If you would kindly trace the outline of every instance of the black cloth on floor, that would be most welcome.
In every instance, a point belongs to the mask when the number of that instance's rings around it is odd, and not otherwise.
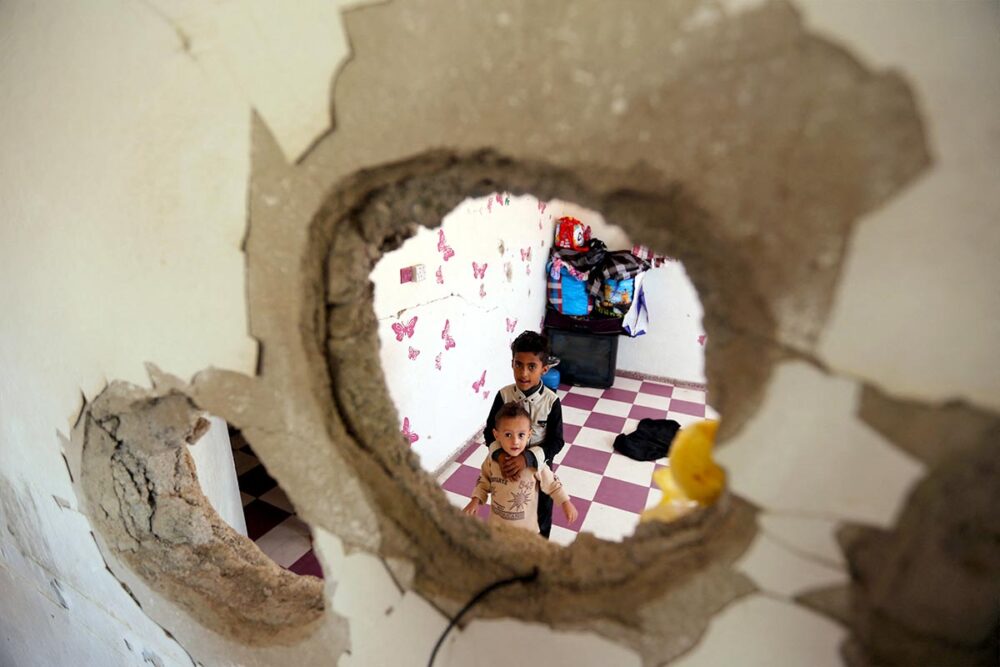
[[[645,418],[640,420],[635,431],[630,434],[619,434],[615,439],[613,446],[616,451],[635,460],[646,461],[654,460],[667,456],[672,442],[677,432],[681,427],[677,421],[669,419],[657,419]]]

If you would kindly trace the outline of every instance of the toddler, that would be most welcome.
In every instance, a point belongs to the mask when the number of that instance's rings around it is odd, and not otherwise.
[[[493,434],[496,441],[490,446],[490,453],[483,462],[480,476],[470,501],[463,510],[466,514],[475,515],[479,507],[487,501],[487,495],[492,497],[490,521],[503,521],[509,524],[539,533],[537,510],[540,492],[547,494],[555,502],[560,504],[569,523],[576,522],[578,513],[563,485],[543,460],[537,460],[537,468],[524,467],[513,477],[504,477],[500,464],[491,454],[497,449],[502,449],[510,457],[519,457],[528,447],[531,431],[531,421],[529,413],[519,404],[511,402],[503,405],[496,414]]]

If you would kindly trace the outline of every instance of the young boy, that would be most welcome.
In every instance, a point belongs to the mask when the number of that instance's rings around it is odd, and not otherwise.
[[[520,403],[528,413],[531,426],[528,449],[514,456],[509,455],[501,448],[491,448],[490,457],[499,464],[504,478],[509,479],[516,477],[526,468],[541,469],[542,465],[552,466],[554,457],[564,447],[561,406],[556,393],[541,383],[541,378],[548,370],[547,362],[549,350],[547,337],[532,331],[523,331],[511,344],[514,383],[504,387],[498,392],[489,414],[484,431],[485,444],[489,447],[495,439],[496,416],[503,405],[510,402]],[[552,498],[544,494],[539,498],[537,518],[540,534],[548,540],[551,530]]]
[[[578,514],[561,482],[543,461],[539,463],[537,468],[522,468],[518,474],[510,478],[503,476],[500,464],[488,455],[482,465],[481,474],[470,500],[462,512],[475,516],[480,505],[486,503],[487,495],[491,497],[491,508],[490,521],[503,521],[514,526],[538,532],[537,507],[540,498],[545,497],[559,502],[570,524],[577,519]],[[510,459],[520,456],[527,450],[531,432],[531,418],[527,411],[518,403],[510,402],[502,406],[495,416],[495,426],[493,433],[498,442],[492,445],[491,450],[503,451]]]

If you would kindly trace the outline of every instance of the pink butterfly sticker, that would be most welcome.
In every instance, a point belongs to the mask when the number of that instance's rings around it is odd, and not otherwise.
[[[403,341],[405,337],[413,337],[415,330],[415,325],[419,317],[415,316],[410,319],[406,325],[404,325],[400,322],[395,322],[391,325],[396,337],[396,341]]]
[[[521,249],[520,252],[522,261],[530,261],[532,258],[532,249],[529,245],[529,247]]]
[[[537,204],[538,209],[540,213],[544,213],[547,206],[547,203],[539,201]]]
[[[485,390],[484,392],[483,390],[483,399],[486,400],[487,400],[491,392],[489,390]]]
[[[495,196],[496,202],[502,205],[504,201],[503,197],[500,193],[496,193]]]
[[[484,284],[481,283],[479,293],[481,298],[485,298],[486,296],[486,292]]]
[[[704,335],[699,335],[697,339],[699,344],[703,346],[705,345],[705,342],[707,338],[707,336],[703,334]]]
[[[526,275],[531,275],[531,266],[530,264],[526,264],[525,267],[526,271]],[[530,296],[530,292],[529,290],[529,294]]]
[[[408,352],[408,357],[410,360],[414,360],[420,355],[420,351],[416,349],[409,345]]]
[[[409,442],[411,446],[414,443],[419,440],[419,435],[418,435],[410,430],[410,422],[408,417],[404,417],[401,433]]]
[[[437,284],[444,284],[442,269],[442,265],[439,265],[435,273],[436,280]]]
[[[444,345],[444,349],[447,350],[455,347],[456,346],[455,342],[453,338],[450,334],[450,320],[446,320],[441,335],[441,339],[445,341]]]
[[[518,319],[511,320],[510,318],[506,318],[506,331],[512,333],[515,329]]]
[[[477,262],[473,261],[472,264],[473,274],[474,278],[478,279],[482,279],[485,277],[485,273],[488,267],[488,262],[484,262],[484,264],[480,266]]]
[[[438,353],[435,358],[435,366],[436,370],[442,370],[442,359],[443,353]]]
[[[443,261],[447,261],[456,254],[451,246],[447,245],[445,235],[443,229],[438,229],[439,235],[437,246],[438,251],[442,253]]]
[[[489,213],[492,213],[493,200],[492,198],[487,201],[487,209]]]
[[[485,383],[485,380],[487,371],[485,369],[482,374],[480,379],[472,384],[472,387],[475,393],[479,393]]]

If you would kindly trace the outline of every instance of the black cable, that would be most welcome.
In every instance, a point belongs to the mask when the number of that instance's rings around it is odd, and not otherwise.
[[[477,593],[458,613],[451,621],[436,643],[430,656],[428,667],[433,667],[436,656],[445,639],[448,634],[459,622],[464,615],[490,593],[495,590],[516,583],[529,583],[534,581],[538,578],[539,570],[536,565],[529,574],[517,576],[494,582]]]

